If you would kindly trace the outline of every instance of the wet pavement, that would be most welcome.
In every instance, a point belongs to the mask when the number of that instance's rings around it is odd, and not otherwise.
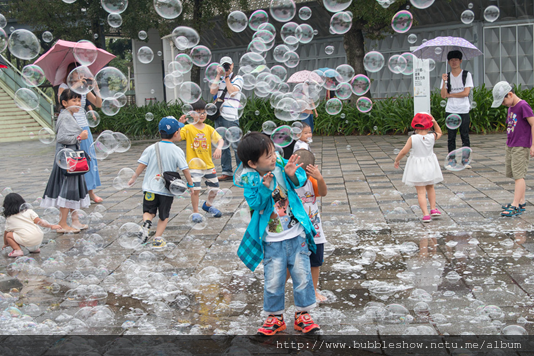
[[[436,186],[438,208],[443,215],[429,224],[422,224],[415,189],[402,185],[402,170],[393,169],[394,150],[403,148],[407,136],[315,137],[311,146],[329,189],[321,204],[323,226],[327,239],[325,263],[321,269],[320,290],[329,298],[311,313],[321,326],[324,334],[399,335],[404,334],[473,334],[482,335],[524,331],[533,334],[534,248],[532,231],[534,192],[534,175],[527,175],[527,211],[514,219],[500,217],[501,205],[513,201],[513,181],[504,176],[505,135],[471,135],[473,169],[456,172],[443,171],[444,182]],[[0,257],[0,307],[6,310],[0,317],[0,332],[4,334],[28,333],[49,334],[254,334],[262,322],[263,271],[261,266],[253,273],[238,259],[236,252],[247,223],[247,210],[241,189],[221,181],[221,188],[231,189],[233,199],[221,202],[222,218],[207,217],[207,226],[201,229],[188,223],[191,207],[189,197],[175,198],[165,236],[168,245],[162,251],[146,246],[135,249],[124,248],[118,241],[118,230],[125,222],[141,223],[141,177],[133,188],[116,190],[112,182],[123,167],[136,168],[138,158],[149,142],[136,142],[126,153],[114,153],[99,163],[103,186],[96,191],[106,201],[86,209],[90,219],[90,230],[80,234],[59,235],[53,232],[46,233],[40,254],[28,254],[12,266],[5,250]],[[54,147],[35,142],[0,144],[0,190],[9,187],[31,203],[42,195],[52,166]],[[286,290],[286,322],[293,320],[292,283],[288,282]],[[435,151],[441,161],[445,160],[447,143],[445,138],[436,144]],[[287,333],[295,333],[289,325]]]

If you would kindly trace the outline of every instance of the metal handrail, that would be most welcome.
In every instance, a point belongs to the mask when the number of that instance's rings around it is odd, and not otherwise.
[[[4,56],[0,54],[0,56],[13,72],[13,77],[9,75],[8,71],[4,71],[13,82],[13,87],[8,82],[4,80],[5,84],[9,87],[15,92],[20,88],[25,88],[19,81],[23,76],[21,72],[8,60]],[[42,103],[38,104],[50,115],[50,120],[42,115],[38,114],[40,117],[49,123],[52,128],[54,121],[54,103],[52,99],[45,93],[41,90],[35,86],[34,90],[35,89],[39,95],[41,99],[43,99],[50,105],[49,109]],[[14,77],[16,73],[19,78]]]

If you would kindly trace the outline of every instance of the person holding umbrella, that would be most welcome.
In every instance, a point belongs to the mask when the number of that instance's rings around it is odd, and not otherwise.
[[[447,99],[446,112],[446,117],[452,114],[456,114],[460,116],[462,120],[461,124],[459,128],[462,142],[462,147],[470,147],[469,133],[470,119],[469,113],[471,106],[469,99],[469,95],[474,86],[472,77],[470,72],[462,70],[461,66],[463,55],[461,51],[458,50],[448,51],[447,57],[451,72],[442,74],[441,89],[441,98]],[[450,153],[456,149],[456,139],[457,129],[448,128],[448,152]],[[453,167],[456,163],[453,159],[447,164]],[[467,163],[464,168],[472,168]]]
[[[87,94],[81,95],[81,109],[77,112],[73,114],[74,117],[82,129],[88,131],[88,138],[80,141],[80,149],[88,153],[91,157],[95,157],[96,153],[93,144],[94,142],[86,115],[87,115],[86,108],[92,110],[91,104],[92,104],[99,108],[102,106],[102,99],[99,95],[99,89],[97,84],[95,82],[94,91],[96,95],[91,92]],[[94,190],[101,185],[98,168],[98,164],[96,159],[92,159],[89,161],[90,169],[85,175],[85,179],[88,191],[91,201],[98,203],[102,203],[103,199],[95,194]],[[67,84],[67,77],[78,65],[78,63],[74,62],[68,65],[66,76],[63,83],[60,84],[58,91],[58,97],[60,97],[62,92],[70,87]],[[73,86],[82,85],[82,82],[86,80],[94,80],[94,78],[79,78],[75,72],[73,80],[75,80]]]

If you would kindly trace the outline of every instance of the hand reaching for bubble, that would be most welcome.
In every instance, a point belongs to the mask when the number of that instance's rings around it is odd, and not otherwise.
[[[298,163],[298,162],[300,158],[298,155],[292,155],[289,159],[285,166],[285,172],[288,176],[293,177],[295,174],[298,168],[302,167],[303,163],[299,164]]]
[[[273,174],[270,172],[269,172],[263,176],[263,183],[266,188],[270,188],[271,183],[273,178]]]

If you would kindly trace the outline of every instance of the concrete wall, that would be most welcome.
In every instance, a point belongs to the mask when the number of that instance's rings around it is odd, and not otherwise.
[[[147,98],[156,98],[156,102],[164,101],[164,90],[163,81],[164,75],[162,67],[163,57],[156,54],[163,49],[161,37],[158,31],[154,29],[150,29],[148,32],[148,42],[132,40],[132,48],[135,86],[136,102],[137,106],[144,106]],[[140,63],[137,59],[137,55],[138,49],[143,46],[148,46],[154,51],[154,57],[153,61],[147,64]],[[151,93],[153,89],[155,93]]]

